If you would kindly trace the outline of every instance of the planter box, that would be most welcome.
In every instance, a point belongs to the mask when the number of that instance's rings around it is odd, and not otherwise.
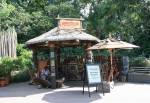
[[[3,87],[8,85],[9,83],[9,79],[7,78],[0,78],[0,87]]]

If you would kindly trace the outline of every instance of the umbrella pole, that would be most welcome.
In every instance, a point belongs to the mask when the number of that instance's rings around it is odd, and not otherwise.
[[[110,80],[113,79],[113,71],[114,73],[113,64],[113,58],[112,49],[109,49],[110,55],[110,70],[108,78],[108,82],[112,81]]]

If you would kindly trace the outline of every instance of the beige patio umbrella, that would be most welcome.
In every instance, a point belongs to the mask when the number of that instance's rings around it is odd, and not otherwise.
[[[134,45],[129,43],[114,39],[115,38],[109,38],[105,39],[100,41],[100,42],[89,48],[87,49],[90,50],[95,50],[104,49],[108,49],[110,53],[110,61],[111,65],[110,63],[111,67],[108,79],[109,82],[112,76],[113,79],[113,74],[114,70],[113,67],[112,54],[112,50],[115,49],[119,48],[126,49],[138,48],[139,46]]]

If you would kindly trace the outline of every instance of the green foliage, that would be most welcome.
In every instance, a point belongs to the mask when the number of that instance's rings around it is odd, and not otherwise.
[[[93,55],[96,56],[106,56],[104,57],[110,56],[110,54],[108,50],[101,50],[99,51],[93,51]]]
[[[71,2],[62,2],[58,4],[52,4],[48,5],[45,9],[47,11],[49,15],[50,16],[55,17],[53,18],[57,17],[58,13],[61,17],[79,17],[79,11],[77,11],[74,7]]]
[[[79,17],[80,15],[80,9],[77,9],[77,5],[76,8],[74,5],[77,3],[73,3],[76,1],[64,0],[51,0],[53,1],[45,0],[26,0],[28,1],[22,0],[2,0],[5,1],[2,5],[4,9],[0,9],[0,15],[4,17],[0,20],[3,21],[0,25],[0,28],[5,29],[6,29],[10,26],[15,26],[17,34],[18,34],[18,41],[19,43],[23,43],[30,39],[40,35],[48,31],[52,28],[58,25],[57,24],[55,17],[56,18],[58,14],[63,17]],[[4,14],[5,12],[6,16]]]
[[[84,23],[88,32],[93,35],[97,36],[101,39],[107,38],[109,33],[111,33],[114,37],[121,36],[121,40],[132,41],[135,45],[135,43],[141,47],[141,48],[135,51],[134,53],[138,55],[144,54],[145,55],[149,55],[150,53],[150,45],[147,45],[150,43],[149,38],[150,40],[149,32],[150,34],[150,19],[149,21],[150,15],[150,2],[147,0],[1,0],[0,3],[0,28],[2,29],[6,29],[10,26],[15,26],[17,33],[18,41],[19,43],[23,43],[30,39],[40,35],[48,31],[52,28],[56,26],[57,26],[57,22],[56,18],[58,14],[62,17],[80,17],[80,15],[84,16],[85,17],[85,21]],[[88,5],[90,5],[89,16],[85,16],[80,12]],[[132,35],[133,39],[134,37],[134,40],[130,40]]]
[[[5,18],[9,17],[10,13],[12,13],[15,9],[15,7],[13,5],[9,4],[6,3],[6,0],[1,0],[0,3],[0,20]]]
[[[13,67],[13,59],[9,57],[4,57],[0,59],[0,77],[5,77],[9,76],[11,72],[14,68]]]
[[[37,54],[37,59],[40,60],[48,60],[49,58],[49,50],[39,50]]]
[[[12,76],[12,82],[22,82],[26,81],[30,79],[30,76],[28,72],[30,68],[31,70],[32,66],[32,59],[31,61],[32,56],[32,52],[27,49],[24,44],[18,44],[17,49],[17,53],[18,57],[15,59],[14,59],[13,63],[13,67],[14,69],[15,67],[14,72],[17,71],[19,72],[17,73],[16,74]]]
[[[149,34],[150,32],[149,26],[150,24],[149,20],[150,16],[150,11],[149,6],[150,8],[150,2],[147,1],[137,0],[99,0],[99,2],[95,2],[95,1],[92,3],[90,11],[89,16],[87,19],[87,29],[89,33],[94,35],[100,38],[101,39],[108,37],[108,34],[111,33],[113,37],[115,37],[120,36],[122,40],[129,41],[127,42],[132,42],[138,45],[142,48],[135,50],[134,54],[140,55],[142,54],[149,55],[150,53],[150,46],[148,45],[150,42],[149,40],[150,38]],[[135,38],[133,39],[135,40],[131,40],[131,37]]]
[[[135,58],[131,58],[130,61],[130,66],[137,67],[150,67],[150,59],[148,59],[144,57],[137,57]]]
[[[18,57],[19,58],[15,59],[15,63],[18,69],[19,70],[30,69],[32,66],[32,59],[31,61],[32,56],[32,52],[26,49],[24,44],[19,44],[17,47],[17,51]]]
[[[11,72],[18,71],[20,72],[18,73],[12,77],[12,81],[15,82],[21,82],[29,80],[30,77],[28,71],[31,67],[32,69],[32,63],[31,59],[32,55],[31,51],[27,50],[23,44],[19,44],[17,47],[17,49],[18,57],[16,58],[4,57],[0,59],[0,77],[4,77],[12,75],[11,74]]]
[[[21,70],[23,71],[19,71],[19,73],[18,73],[12,77],[12,82],[24,82],[29,80],[30,78],[30,74],[29,76],[28,70]]]
[[[71,47],[67,47],[65,48],[61,48],[61,56],[65,58],[65,57],[69,57],[80,56],[84,56],[85,51],[84,50],[82,47],[77,47],[75,48]]]
[[[91,12],[88,19],[89,21],[88,27],[89,31],[95,30],[94,33],[101,38],[107,37],[109,33],[113,33],[111,34],[118,32],[122,34],[123,35],[129,35],[128,32],[129,31],[125,31],[126,27],[129,29],[130,23],[134,23],[134,22],[139,20],[139,16],[137,12],[131,10],[136,9],[133,7],[129,5],[133,5],[136,6],[136,1],[135,3],[124,1],[106,0],[102,0],[101,2],[97,3],[94,2],[92,6],[93,6],[94,13],[92,10]]]

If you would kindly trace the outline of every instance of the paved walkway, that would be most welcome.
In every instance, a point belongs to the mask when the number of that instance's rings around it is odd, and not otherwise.
[[[0,88],[0,103],[150,103],[150,84],[135,84],[129,83],[117,84],[111,92],[104,95],[94,92],[92,93],[91,98],[88,97],[88,93],[86,91],[84,95],[82,93],[82,87],[67,87],[59,89],[54,90],[50,89],[37,89],[37,87],[32,85],[28,85],[28,83],[20,83],[18,84],[12,84],[6,87],[4,87]]]

